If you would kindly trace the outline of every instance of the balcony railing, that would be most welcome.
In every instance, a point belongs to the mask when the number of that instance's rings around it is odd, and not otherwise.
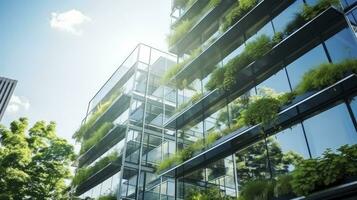
[[[264,127],[264,133],[268,135],[276,132],[278,128],[287,128],[303,119],[318,111],[326,108],[341,100],[349,97],[357,92],[357,74],[351,74],[332,85],[320,91],[313,94],[309,93],[299,96],[290,104],[283,107],[274,124]],[[262,128],[260,124],[253,126],[239,129],[219,139],[204,151],[182,163],[175,166],[162,173],[160,176],[180,177],[196,170],[203,168],[209,164],[226,157],[262,139],[263,135],[261,133]]]
[[[96,144],[92,147],[86,152],[81,155],[78,159],[78,167],[82,167],[82,166],[95,160],[103,154],[121,140],[125,137],[125,133],[126,125],[117,125],[108,133]]]
[[[194,59],[188,63],[172,78],[172,82],[176,81],[185,80],[190,83],[197,78],[201,78],[201,71],[208,70],[212,68],[210,66],[214,65],[238,47],[244,42],[243,38],[246,30],[250,29],[252,27],[256,24],[262,24],[262,22],[270,19],[271,15],[271,10],[276,10],[275,14],[287,8],[294,0],[263,0],[256,5],[252,10],[245,15],[229,29],[214,42],[209,46],[200,54]]]
[[[273,74],[277,72],[281,69],[281,65],[277,65],[285,57],[291,55],[295,55],[296,58],[316,45],[318,40],[326,39],[333,35],[348,25],[343,14],[335,8],[331,7],[307,23],[295,32],[283,40],[264,56],[260,59],[252,63],[237,73],[236,80],[239,80],[232,90],[228,91],[224,91],[220,89],[216,89],[207,94],[197,102],[185,109],[181,112],[174,115],[164,124],[165,128],[179,129],[188,124],[195,124],[202,120],[202,113],[205,112],[205,116],[212,114],[227,104],[227,99],[232,100],[240,96],[256,85],[262,82]]]
[[[237,1],[235,0],[224,0],[226,1],[221,1],[217,6],[211,9],[201,17],[185,35],[173,45],[169,48],[169,51],[176,54],[181,54],[193,49],[195,49],[199,44],[197,43],[203,40],[204,42],[206,38],[201,40],[202,35],[203,31],[208,37],[212,34],[218,29],[219,29],[218,21],[215,22],[215,20],[219,19],[222,14]],[[209,27],[213,27],[216,23],[216,28],[214,29],[215,28],[210,29]],[[211,32],[206,32],[207,29]]]

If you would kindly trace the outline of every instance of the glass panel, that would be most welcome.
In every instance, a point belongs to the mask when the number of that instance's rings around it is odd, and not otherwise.
[[[264,89],[271,89],[278,93],[285,92],[290,92],[290,88],[287,76],[286,75],[285,69],[284,68],[263,82],[256,86],[257,90]]]
[[[266,148],[267,148],[265,141],[261,141],[237,153],[236,154],[237,173],[238,179],[238,188],[244,187],[245,183],[259,179],[265,179],[270,177],[270,171],[268,165],[268,160]]]
[[[356,38],[353,34],[349,27],[344,29],[326,41],[326,46],[333,62],[340,62],[346,59],[351,58],[357,58],[357,47]]]
[[[300,81],[301,81],[303,74],[322,63],[327,63],[328,61],[327,57],[322,46],[323,45],[319,45],[302,56],[287,66],[287,69],[290,81],[292,88],[295,88]]]
[[[303,1],[302,0],[298,0],[296,1],[272,20],[274,25],[275,31],[276,32],[284,32],[287,25],[294,19],[296,15],[301,9],[303,5]]]
[[[353,97],[350,103],[351,108],[353,112],[355,119],[357,119],[357,96]]]
[[[357,143],[357,136],[356,131],[353,125],[352,121],[348,112],[346,104],[343,103],[308,119],[303,122],[312,156],[315,157],[319,156],[328,148],[334,150],[345,144],[353,144]]]

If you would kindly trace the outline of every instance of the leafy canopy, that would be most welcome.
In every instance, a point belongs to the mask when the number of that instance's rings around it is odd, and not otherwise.
[[[53,122],[47,123],[43,121],[36,122],[32,128],[28,129],[29,124],[28,119],[24,118],[11,122],[10,129],[0,124],[0,199],[60,199],[64,198],[63,194],[67,187],[64,181],[71,177],[70,168],[70,164],[75,158],[73,147],[67,141],[56,136],[56,124]]]

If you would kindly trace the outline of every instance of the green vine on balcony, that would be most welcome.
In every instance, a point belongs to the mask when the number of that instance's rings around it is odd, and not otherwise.
[[[105,113],[114,102],[115,99],[121,94],[122,94],[122,90],[121,88],[117,89],[118,88],[113,88],[111,94],[108,99],[103,102],[98,104],[93,112],[89,117],[74,134],[73,137],[78,142],[84,139],[88,139],[90,136],[91,132],[89,132],[89,131],[100,117]]]
[[[107,194],[109,195],[101,196],[97,199],[99,200],[116,200],[117,199],[115,194]]]
[[[261,179],[252,180],[243,186],[239,194],[239,200],[259,199],[265,197],[262,199],[270,199],[283,197],[287,195],[291,197],[298,196],[308,196],[314,192],[323,190],[342,182],[350,177],[357,176],[357,166],[356,162],[357,158],[357,145],[343,145],[334,152],[328,149],[323,153],[321,157],[310,159],[303,159],[295,163],[295,169],[289,173],[285,174],[282,174],[271,180]]]
[[[170,47],[171,46],[178,42],[198,21],[201,17],[202,15],[206,13],[211,9],[217,6],[221,1],[222,0],[210,0],[210,1],[195,17],[188,19],[187,19],[180,21],[178,25],[174,27],[170,34],[168,35],[167,40],[167,41]]]
[[[257,5],[259,1],[257,0],[237,0],[237,1],[234,6],[225,17],[223,22],[221,26],[221,29],[224,31],[228,30],[228,28],[238,21],[247,13],[256,5]]]
[[[88,139],[84,139],[81,144],[80,154],[82,154],[88,150],[92,147],[106,135],[114,126],[114,124],[109,122],[104,122],[99,128],[94,131]]]
[[[173,3],[173,7],[176,8],[184,9],[194,4],[197,0],[174,0]]]
[[[349,73],[357,73],[357,60],[347,60],[334,64],[331,63],[327,64],[322,64],[305,73],[302,79],[293,92],[285,93],[277,93],[270,89],[265,88],[261,89],[258,95],[252,96],[247,99],[246,97],[237,99],[234,104],[236,108],[232,109],[240,112],[232,115],[237,117],[232,122],[229,127],[224,129],[219,132],[215,131],[207,133],[206,139],[202,138],[184,148],[175,154],[170,156],[162,161],[157,168],[157,172],[160,172],[172,166],[183,162],[190,158],[198,151],[200,151],[213,144],[217,140],[223,136],[231,133],[236,130],[245,126],[250,126],[262,123],[261,124],[263,127],[274,123],[281,106],[285,105],[291,102],[297,95],[301,95],[307,92],[319,90],[337,82]],[[223,117],[219,116],[224,122],[226,122]]]
[[[78,169],[73,179],[72,184],[75,186],[77,186],[94,174],[102,169],[109,164],[114,161],[118,158],[118,154],[116,151],[112,153],[96,162],[93,166],[87,167],[82,168]]]
[[[199,55],[202,51],[201,47],[196,49],[190,52],[190,56],[185,59],[182,61],[172,66],[167,70],[165,72],[161,79],[161,84],[168,84],[171,80],[179,71],[183,69],[183,67]],[[183,81],[176,83],[176,87],[180,89],[187,87],[187,85],[184,80]]]

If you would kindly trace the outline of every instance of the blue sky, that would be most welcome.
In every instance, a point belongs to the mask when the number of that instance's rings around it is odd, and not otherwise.
[[[59,1],[53,0],[0,0],[0,75],[18,80],[14,95],[1,123],[6,125],[21,116],[27,116],[32,123],[38,120],[55,121],[57,125],[58,134],[72,142],[71,137],[73,133],[78,127],[85,114],[88,101],[104,83],[130,52],[140,41],[163,50],[167,49],[165,38],[169,31],[170,19],[170,0],[63,0]]]

